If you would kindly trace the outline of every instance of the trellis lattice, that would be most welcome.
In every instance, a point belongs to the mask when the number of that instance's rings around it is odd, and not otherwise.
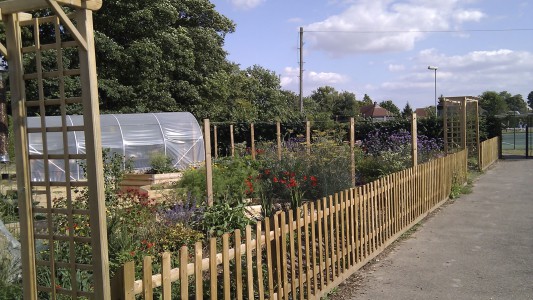
[[[443,109],[444,145],[444,149],[446,153],[451,153],[456,152],[462,149],[468,148],[469,156],[479,156],[479,124],[478,97],[442,97],[441,102]]]
[[[2,20],[6,25],[7,47],[1,46],[0,51],[8,59],[14,126],[19,204],[20,208],[24,295],[24,299],[73,299],[77,298],[110,299],[102,163],[92,21],[92,11],[101,7],[101,0],[9,0],[0,3]],[[87,179],[79,181],[66,176],[60,181],[50,179],[50,166],[63,168],[66,174],[70,174],[70,168],[81,165],[86,169]],[[28,134],[39,135],[43,143],[42,152],[30,155],[28,143]],[[85,154],[62,146],[81,136],[85,137]],[[83,126],[70,126],[67,120],[67,114],[73,111],[83,111]],[[31,179],[30,174],[35,165],[44,166],[43,181]],[[27,128],[26,116],[40,116],[40,128]],[[59,123],[51,124],[44,118],[50,115],[61,115]],[[61,146],[48,141],[53,135],[60,138]],[[45,17],[35,17],[25,12],[39,10],[37,15]],[[67,9],[60,5],[68,5]]]

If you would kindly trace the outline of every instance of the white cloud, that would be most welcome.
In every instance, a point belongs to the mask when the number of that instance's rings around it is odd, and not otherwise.
[[[464,22],[473,21],[477,22],[481,20],[486,15],[479,11],[470,11],[464,10],[466,11],[460,11],[456,13],[457,14],[453,16],[455,20],[461,23]]]
[[[439,52],[434,49],[427,49],[419,52],[417,56],[413,58],[413,68],[406,70],[399,76],[382,83],[376,92],[385,98],[391,98],[398,102],[409,101],[415,107],[422,107],[426,105],[431,105],[434,97],[434,72],[427,70],[427,66],[431,64],[439,67],[437,71],[437,94],[447,96],[462,96],[467,95],[476,96],[488,90],[501,91],[505,90],[513,94],[521,94],[525,98],[531,90],[524,90],[524,87],[528,87],[533,80],[533,52],[502,49],[487,51],[473,51],[460,55],[447,55]]]
[[[295,18],[291,18],[287,20],[287,22],[292,23],[302,23],[303,21],[303,19],[302,18],[294,17]]]
[[[328,17],[324,20],[304,26],[306,40],[310,42],[312,47],[338,57],[356,53],[367,53],[405,51],[413,49],[416,42],[424,38],[429,34],[421,31],[444,30],[455,28],[463,22],[479,21],[485,15],[480,11],[461,8],[461,1],[451,0],[432,1],[426,0],[408,0],[403,2],[390,0],[362,0],[350,4],[342,13]]]
[[[389,71],[394,72],[404,71],[405,70],[405,66],[400,64],[389,64],[388,69],[389,67]]]
[[[247,10],[248,9],[252,9],[258,6],[263,2],[267,0],[230,0],[230,1],[234,7],[241,9]]]
[[[304,80],[304,94],[308,94],[310,91],[314,90],[319,87],[327,85],[332,85],[332,86],[348,82],[350,80],[348,76],[342,74],[331,72],[326,72],[306,71],[303,76]],[[285,89],[293,90],[297,90],[299,83],[299,68],[287,67],[283,70],[283,74],[281,77],[281,86]]]
[[[337,73],[329,72],[316,72],[313,71],[309,72],[308,77],[310,81],[325,84],[335,84],[342,83],[347,81],[347,77],[343,75]]]

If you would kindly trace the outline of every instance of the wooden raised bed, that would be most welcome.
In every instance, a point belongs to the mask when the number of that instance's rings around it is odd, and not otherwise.
[[[178,172],[177,173],[155,174],[125,174],[123,179],[120,185],[125,188],[139,188],[143,186],[147,186],[155,184],[170,183],[175,182],[180,180],[183,174]]]

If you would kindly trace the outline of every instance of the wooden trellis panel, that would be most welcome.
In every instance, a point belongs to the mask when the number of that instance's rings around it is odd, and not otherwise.
[[[18,194],[20,211],[24,293],[24,299],[44,299],[69,298],[110,299],[105,208],[96,70],[92,21],[92,11],[100,8],[102,0],[9,0],[0,3],[2,19],[6,26],[6,37],[7,47],[1,46],[0,50],[8,60],[15,139]],[[64,166],[65,174],[70,174],[69,168],[80,163],[85,164],[87,180],[77,181],[67,176],[59,181],[52,181],[49,170],[53,164]],[[55,147],[47,141],[50,135],[61,136],[63,145],[69,145],[69,140],[82,133],[85,137],[86,153],[74,153],[66,147]],[[70,126],[67,122],[67,111],[73,106],[83,107],[84,126]],[[30,153],[28,145],[28,134],[39,134],[43,142],[43,151]],[[30,178],[31,168],[37,164],[44,165],[44,181],[36,181]],[[28,115],[40,115],[40,128],[27,128],[26,119]],[[50,16],[35,18],[25,12],[47,8]],[[52,114],[61,116],[61,124],[47,124],[45,117]],[[69,5],[68,15],[60,5]],[[77,201],[84,197],[87,201]]]
[[[455,152],[461,149],[468,148],[469,152],[469,156],[479,156],[479,126],[478,97],[445,97],[441,99],[443,105],[444,145],[446,153],[450,153]]]

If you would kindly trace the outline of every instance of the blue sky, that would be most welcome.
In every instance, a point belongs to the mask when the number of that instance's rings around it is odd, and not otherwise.
[[[437,66],[437,94],[447,96],[479,95],[485,90],[506,91],[512,94],[522,94],[525,100],[533,88],[533,1],[521,0],[406,0],[400,1],[387,0],[212,0],[216,10],[236,22],[236,32],[227,36],[225,46],[229,60],[238,63],[242,69],[256,64],[280,74],[283,88],[298,92],[298,32],[300,26],[304,28],[304,94],[308,95],[319,86],[330,85],[341,91],[353,92],[360,101],[366,93],[375,101],[392,100],[402,109],[408,100],[412,107],[422,107],[434,104],[434,72],[427,69],[428,65]]]

